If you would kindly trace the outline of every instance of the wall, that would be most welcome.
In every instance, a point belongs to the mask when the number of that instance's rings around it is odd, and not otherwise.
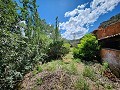
[[[120,50],[111,49],[105,48],[103,50],[102,48],[100,55],[101,53],[101,57],[103,61],[107,61],[109,64],[109,66],[112,71],[116,76],[120,78]]]

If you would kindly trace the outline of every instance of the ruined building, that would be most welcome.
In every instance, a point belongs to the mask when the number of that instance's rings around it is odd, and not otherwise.
[[[100,54],[101,54],[101,58],[103,61],[107,61],[109,64],[109,66],[110,68],[117,77],[120,77],[120,14],[117,15],[112,17],[109,19],[109,20],[102,23],[100,25],[98,29],[92,32],[96,35],[96,36],[99,41],[99,45],[100,44],[102,48]]]

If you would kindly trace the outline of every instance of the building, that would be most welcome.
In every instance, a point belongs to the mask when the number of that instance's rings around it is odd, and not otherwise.
[[[111,70],[117,77],[120,77],[120,14],[119,14],[115,16],[114,15],[111,19],[110,17],[110,20],[104,22],[100,25],[98,29],[93,31],[93,32],[96,36],[99,42],[99,43],[101,46],[102,47],[100,52],[101,58],[103,61],[107,61]]]

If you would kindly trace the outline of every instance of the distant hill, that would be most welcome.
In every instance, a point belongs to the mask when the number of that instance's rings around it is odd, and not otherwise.
[[[79,42],[80,44],[80,39],[75,39],[77,40],[71,40],[69,41],[71,45],[72,46],[76,46]]]
[[[101,23],[99,27],[105,28],[110,25],[120,21],[120,13],[116,15],[111,17],[110,19]]]

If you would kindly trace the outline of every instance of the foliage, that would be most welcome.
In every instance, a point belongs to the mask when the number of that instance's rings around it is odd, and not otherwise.
[[[63,43],[63,47],[64,49],[63,48],[64,51],[62,52],[66,54],[70,52],[70,44],[66,42],[67,43]]]
[[[45,21],[40,19],[38,14],[37,11],[36,0],[31,1],[27,0],[22,0],[20,7],[18,9],[21,14],[17,13],[17,8],[16,10],[17,4],[11,0],[0,0],[0,8],[2,8],[0,12],[1,24],[2,24],[0,30],[0,89],[7,90],[13,90],[17,86],[18,82],[22,80],[23,76],[31,70],[33,69],[37,62],[44,62],[44,58],[46,57],[47,52],[47,48],[52,41],[53,40],[49,37],[47,36],[51,35],[48,33],[55,29],[52,26],[48,25],[47,25]],[[21,27],[22,29],[23,27],[25,36],[23,37],[21,34]],[[38,69],[39,73],[41,71],[40,66]],[[20,23],[21,22],[25,22],[25,24],[20,24]],[[20,22],[19,22],[18,21],[20,20]],[[51,31],[48,30],[50,29]],[[30,9],[31,7],[31,11]]]
[[[78,63],[81,63],[81,60],[77,58],[78,59],[74,59],[72,60]]]
[[[77,68],[75,64],[75,62],[71,62],[71,63],[63,65],[62,69],[63,67],[63,71],[64,70],[70,74],[74,75],[79,73],[77,73]]]
[[[62,52],[62,48],[63,42],[61,41],[58,41],[51,43],[48,48],[49,49],[47,54],[49,59],[56,59],[61,57]]]
[[[23,38],[19,37],[15,34],[10,33],[9,31],[3,30],[4,31],[0,31],[0,38],[1,36],[0,41],[1,41],[0,44],[0,65],[1,63],[0,68],[0,74],[2,82],[1,80],[0,82],[2,83],[1,88],[6,87],[8,89],[13,88],[13,85],[22,78],[22,75],[26,73],[25,72],[29,70],[32,66],[30,62],[32,62],[30,58],[31,53],[32,55],[30,48],[29,48],[27,43],[23,40],[21,39]]]
[[[0,41],[1,41],[0,44],[0,72],[1,70],[0,74],[2,81],[0,82],[4,85],[2,86],[8,88],[13,88],[14,84],[20,80],[24,74],[25,74],[30,70],[32,70],[35,64],[42,60],[43,60],[43,56],[42,53],[36,54],[37,52],[38,46],[36,45],[32,45],[26,42],[29,40],[23,37],[20,37],[19,35],[8,32],[10,31],[2,30],[4,31],[0,31],[0,38],[1,36]],[[41,49],[38,50],[42,51]],[[6,79],[9,78],[11,79]],[[17,74],[19,75],[16,75]],[[12,84],[9,84],[10,83]]]
[[[79,59],[90,61],[91,59],[91,61],[97,58],[99,54],[100,45],[99,47],[98,42],[95,36],[91,34],[89,34],[85,35],[81,40],[79,45],[78,43],[78,45],[75,49],[74,47],[73,54],[75,58],[81,58]]]
[[[100,69],[100,73],[103,75],[105,71],[109,68],[109,66],[108,61],[107,63],[106,61],[102,63],[102,67]]]
[[[48,48],[48,54],[47,52],[48,58],[49,60],[53,60],[58,59],[65,55],[65,54],[69,53],[70,48],[69,45],[70,44],[64,43],[61,39],[60,41],[56,41],[51,43],[50,44]]]
[[[108,62],[103,62],[103,66],[105,70],[108,69],[109,66]]]
[[[54,26],[46,23],[45,20],[41,20],[38,13],[37,9],[36,0],[19,0],[18,3],[18,5],[15,1],[11,0],[0,0],[0,10],[1,8],[0,15],[0,20],[1,18],[0,24],[1,28],[0,26],[0,89],[7,90],[13,90],[17,86],[18,82],[22,80],[25,74],[29,72],[34,68],[37,63],[42,62],[42,63],[47,62],[48,59],[53,59],[58,58],[64,55],[69,52],[69,45],[67,44],[65,45],[61,38],[59,34],[58,26],[58,18],[56,18],[56,25],[55,29]],[[42,68],[40,67],[36,67],[38,68],[34,71],[32,72],[35,74],[42,71]]]
[[[15,31],[15,26],[18,21],[18,15],[16,9],[17,11],[16,4],[16,3],[11,0],[0,0],[0,30],[4,29],[2,30],[6,29],[10,31]]]

